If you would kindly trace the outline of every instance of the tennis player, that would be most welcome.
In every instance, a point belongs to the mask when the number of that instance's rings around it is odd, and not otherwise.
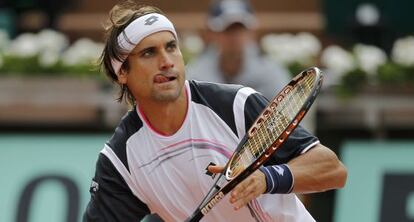
[[[165,221],[183,221],[191,214],[208,191],[214,180],[204,172],[210,161],[223,167],[241,139],[268,102],[266,98],[251,88],[235,85],[218,84],[207,82],[189,81],[185,79],[185,69],[177,34],[173,24],[159,9],[149,6],[139,6],[131,2],[125,2],[117,5],[111,10],[106,42],[102,57],[102,62],[108,76],[120,86],[120,101],[128,101],[133,107],[121,120],[112,137],[105,144],[99,155],[96,165],[96,172],[91,185],[91,198],[83,217],[83,221],[139,221],[147,215],[156,213]],[[229,221],[247,222],[252,221],[293,221],[302,222],[315,221],[295,194],[317,192],[344,187],[347,175],[346,169],[330,149],[322,145],[318,139],[299,126],[284,144],[265,165],[241,183],[201,220],[206,222]],[[211,171],[218,172],[221,167],[210,167]]]

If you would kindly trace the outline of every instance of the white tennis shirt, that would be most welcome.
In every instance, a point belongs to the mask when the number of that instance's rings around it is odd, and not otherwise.
[[[122,120],[114,135],[101,152],[109,161],[109,165],[119,173],[130,190],[130,194],[139,199],[142,211],[149,209],[151,213],[156,213],[166,221],[183,221],[192,213],[209,190],[214,181],[211,177],[205,174],[205,168],[211,162],[221,165],[225,165],[238,143],[243,137],[246,131],[266,104],[265,98],[252,89],[247,87],[192,81],[186,81],[185,86],[189,105],[185,119],[180,129],[173,135],[169,136],[161,135],[154,130],[139,109],[139,105]],[[201,221],[205,222],[232,221],[230,222],[267,221],[300,222],[315,221],[295,194],[264,194],[236,212],[229,202],[227,196],[210,211]],[[284,145],[275,154],[272,164],[284,163],[306,151],[318,143],[318,139],[299,126]],[[99,202],[105,202],[106,195],[102,194],[101,198],[91,198],[90,208],[100,209]],[[100,186],[100,190],[107,185],[107,191],[113,189],[113,185],[103,182],[99,182],[101,175],[97,173],[94,179]],[[116,206],[107,208],[117,214]],[[99,196],[99,189],[95,195]]]

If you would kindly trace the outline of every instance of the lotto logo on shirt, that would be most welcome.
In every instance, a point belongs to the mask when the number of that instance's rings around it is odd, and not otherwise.
[[[90,192],[92,193],[96,193],[98,191],[99,187],[99,185],[96,181],[92,180],[90,188]]]

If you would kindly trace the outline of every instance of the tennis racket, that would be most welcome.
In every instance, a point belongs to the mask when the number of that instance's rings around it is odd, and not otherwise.
[[[290,83],[283,88],[270,102],[255,121],[239,144],[223,171],[217,178],[211,189],[191,216],[184,221],[189,222],[195,222],[200,220],[228,193],[238,184],[250,175],[272,156],[273,153],[286,141],[290,134],[297,126],[311,106],[318,94],[320,90],[323,78],[322,73],[318,68],[313,67],[303,71],[292,79]]]

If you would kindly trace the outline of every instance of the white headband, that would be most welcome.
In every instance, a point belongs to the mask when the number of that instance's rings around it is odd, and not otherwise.
[[[178,40],[176,32],[174,27],[170,20],[163,15],[156,13],[152,13],[145,15],[138,18],[132,22],[119,34],[117,39],[120,47],[122,48],[124,55],[122,59],[124,61],[119,61],[113,58],[112,58],[111,62],[114,72],[117,74],[128,55],[142,39],[156,32],[163,31],[169,31],[173,33],[174,37]]]

